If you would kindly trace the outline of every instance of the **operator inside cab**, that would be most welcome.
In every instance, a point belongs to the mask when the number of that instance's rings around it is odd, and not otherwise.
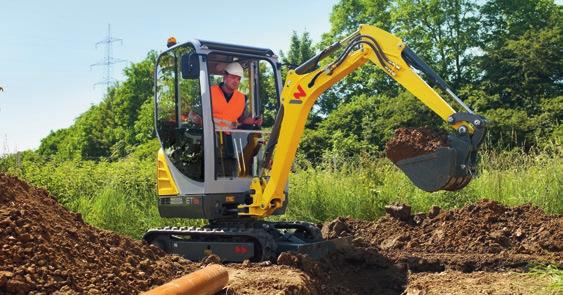
[[[262,118],[252,118],[246,106],[247,97],[238,90],[240,82],[244,75],[244,71],[241,65],[237,62],[232,62],[226,66],[223,76],[223,81],[218,85],[211,86],[211,90],[213,117],[214,123],[217,130],[224,130],[235,129],[240,125],[247,125],[262,126]]]
[[[216,168],[217,176],[222,177],[227,177],[248,176],[250,161],[247,156],[249,152],[248,143],[253,141],[249,139],[250,134],[242,132],[238,132],[237,129],[258,129],[262,124],[262,118],[253,118],[248,110],[248,97],[239,90],[239,86],[244,76],[244,70],[240,63],[236,62],[231,62],[225,66],[222,77],[222,82],[210,87],[213,119],[216,135]]]
[[[211,92],[213,119],[216,130],[227,132],[237,128],[242,125],[247,125],[260,127],[262,124],[262,118],[252,118],[247,108],[247,96],[238,90],[241,80],[244,76],[244,68],[237,62],[231,62],[224,68],[223,81],[216,85],[211,86]],[[199,114],[190,111],[189,118],[194,123],[201,125],[202,120]]]

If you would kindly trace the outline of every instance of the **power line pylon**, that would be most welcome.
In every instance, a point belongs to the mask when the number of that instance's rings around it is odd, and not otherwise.
[[[108,24],[108,29],[106,38],[96,43],[96,50],[99,45],[104,45],[106,50],[106,55],[104,60],[97,63],[91,65],[90,68],[97,66],[106,66],[106,74],[105,79],[92,85],[95,87],[97,85],[104,84],[106,85],[106,89],[108,92],[112,83],[118,81],[111,77],[111,68],[113,64],[120,63],[128,61],[127,60],[115,58],[113,56],[113,43],[118,42],[122,45],[124,40],[120,39],[111,37],[111,26],[112,25]]]

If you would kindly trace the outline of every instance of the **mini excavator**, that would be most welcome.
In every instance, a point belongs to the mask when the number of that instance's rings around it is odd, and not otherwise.
[[[174,38],[169,39],[169,48],[158,56],[155,72],[155,120],[157,136],[162,146],[158,153],[157,172],[158,209],[161,217],[203,219],[209,222],[203,227],[168,227],[148,230],[143,239],[169,253],[174,253],[196,262],[212,253],[218,255],[224,262],[262,261],[275,259],[279,253],[286,251],[300,252],[318,258],[347,244],[344,239],[324,240],[318,227],[306,222],[267,221],[263,218],[284,213],[288,204],[288,178],[309,113],[319,95],[353,71],[370,61],[404,87],[452,127],[452,131],[448,136],[448,145],[429,154],[401,160],[396,164],[418,188],[430,192],[441,190],[459,190],[468,184],[476,172],[477,152],[485,134],[485,119],[475,113],[457,97],[444,80],[440,77],[399,38],[374,26],[360,25],[355,32],[328,47],[287,74],[283,86],[280,69],[281,65],[273,51],[269,49],[198,40],[177,44]],[[256,118],[263,118],[264,125],[240,125],[233,128],[220,127],[214,122],[210,87],[219,83],[227,65],[233,62],[239,63],[245,72],[238,89],[246,95],[247,112]],[[447,95],[463,109],[456,112],[439,93]],[[419,74],[425,77],[437,90],[429,86]],[[199,120],[192,120],[196,113]]]

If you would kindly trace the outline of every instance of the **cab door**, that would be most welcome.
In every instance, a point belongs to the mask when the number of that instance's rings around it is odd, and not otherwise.
[[[194,75],[183,75],[186,71],[186,64],[182,62],[182,58],[191,57],[193,62],[199,65],[200,59],[191,43],[187,43],[172,49],[160,55],[157,64],[155,76],[155,118],[156,132],[173,178],[182,195],[189,194],[202,194],[205,180],[205,141],[203,121],[205,120],[202,103],[201,86],[199,71]]]

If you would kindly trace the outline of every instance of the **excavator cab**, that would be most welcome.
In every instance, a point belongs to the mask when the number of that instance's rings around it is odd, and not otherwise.
[[[156,101],[155,105],[156,127],[157,134],[162,146],[159,158],[159,175],[158,186],[160,215],[166,217],[177,217],[215,219],[237,217],[237,206],[248,202],[248,192],[252,178],[261,175],[264,164],[265,144],[269,138],[279,103],[281,83],[276,56],[268,49],[226,44],[199,40],[174,46],[159,56],[155,76]],[[244,116],[263,119],[261,126],[240,124],[233,126],[222,125],[219,118],[214,118],[211,94],[211,88],[222,83],[225,68],[235,61],[243,67],[243,74],[238,89],[245,97]],[[281,214],[285,210],[280,210],[276,214]]]

